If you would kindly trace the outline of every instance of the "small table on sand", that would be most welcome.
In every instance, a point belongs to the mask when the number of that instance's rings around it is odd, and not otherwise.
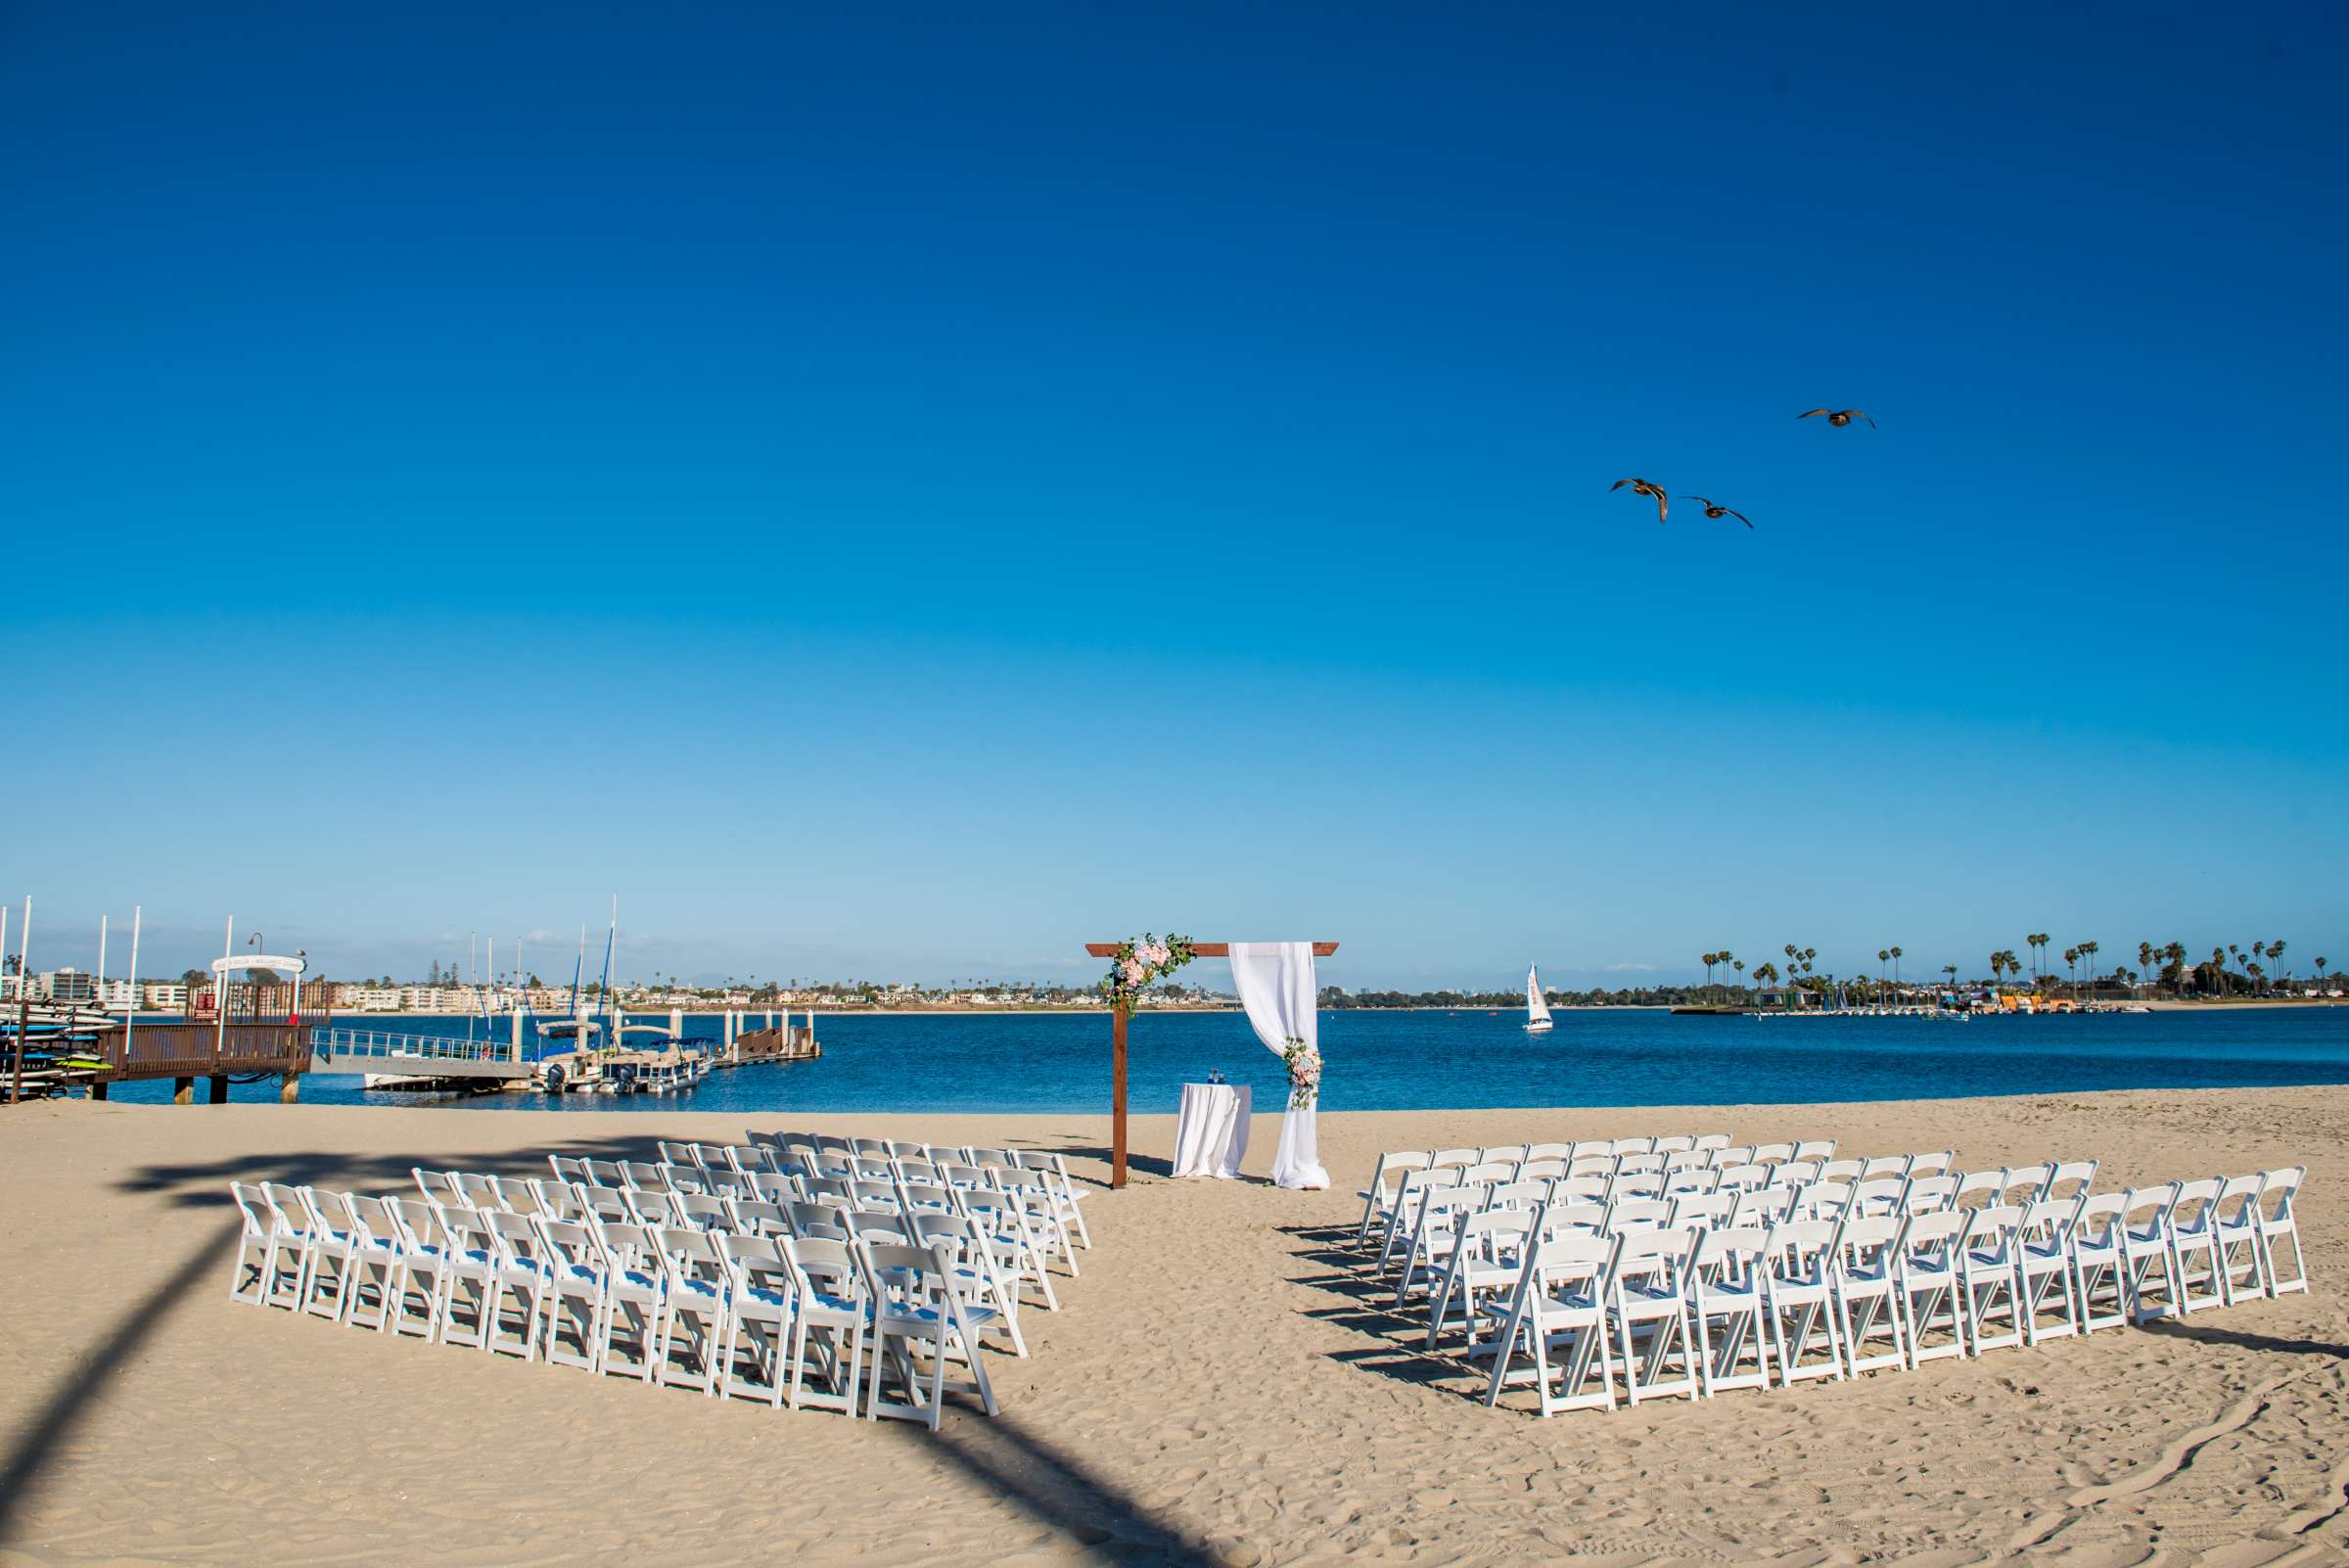
[[[1184,1084],[1176,1130],[1173,1175],[1177,1177],[1208,1176],[1228,1179],[1236,1177],[1249,1141],[1252,1087],[1245,1084]]]

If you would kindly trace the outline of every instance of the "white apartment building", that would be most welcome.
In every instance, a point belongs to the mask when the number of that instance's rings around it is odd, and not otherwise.
[[[356,1012],[398,1012],[402,1005],[404,995],[400,987],[354,985],[347,989],[347,1000],[342,1003]]]
[[[188,1001],[188,988],[185,983],[177,981],[142,982],[142,1007],[150,1011],[185,1011]]]
[[[96,1006],[99,998],[97,979],[90,974],[67,967],[38,975],[34,994],[56,1005]]]

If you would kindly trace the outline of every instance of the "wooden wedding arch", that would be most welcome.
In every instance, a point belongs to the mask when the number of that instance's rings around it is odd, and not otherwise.
[[[1128,1153],[1128,1014],[1113,1006],[1113,1140],[1111,1187],[1120,1188],[1127,1184]],[[1194,958],[1229,958],[1229,942],[1193,942],[1191,947]],[[1122,943],[1087,943],[1086,951],[1095,958],[1113,958],[1119,953]],[[1314,942],[1311,945],[1316,959],[1331,956],[1339,949],[1337,942]]]

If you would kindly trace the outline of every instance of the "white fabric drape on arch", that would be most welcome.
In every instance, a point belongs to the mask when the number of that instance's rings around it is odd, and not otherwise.
[[[1241,1003],[1261,1041],[1277,1054],[1283,1053],[1291,1037],[1317,1046],[1316,992],[1313,951],[1311,943],[1230,943],[1229,959]],[[1317,1158],[1314,1103],[1286,1110],[1272,1171],[1274,1184],[1288,1189],[1327,1189],[1330,1179]]]

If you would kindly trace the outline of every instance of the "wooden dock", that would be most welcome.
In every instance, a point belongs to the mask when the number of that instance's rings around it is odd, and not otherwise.
[[[821,1055],[821,1048],[815,1039],[812,1028],[784,1025],[775,1028],[747,1031],[736,1036],[731,1052],[720,1051],[714,1060],[714,1067],[725,1068],[770,1062],[813,1059]]]
[[[193,1104],[196,1079],[208,1079],[208,1103],[226,1104],[230,1080],[278,1076],[283,1102],[298,1100],[299,1076],[308,1069],[310,1025],[286,1022],[143,1022],[130,1030],[117,1025],[100,1031],[96,1040],[72,1048],[70,1061],[93,1064],[22,1069],[25,1095],[58,1093],[85,1086],[93,1099],[105,1099],[113,1083],[164,1079],[174,1081],[174,1103]]]

